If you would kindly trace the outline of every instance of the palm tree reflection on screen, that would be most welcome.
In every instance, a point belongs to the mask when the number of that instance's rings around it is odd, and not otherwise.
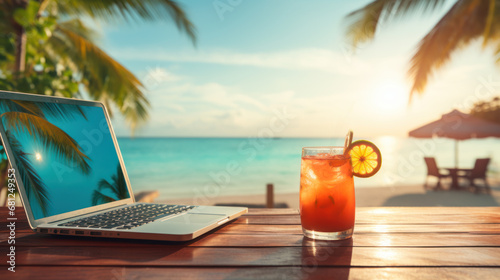
[[[50,200],[47,194],[47,190],[44,183],[33,167],[30,157],[35,156],[35,160],[43,160],[40,151],[34,155],[26,152],[23,148],[17,137],[28,134],[35,141],[41,144],[46,152],[52,152],[69,166],[76,168],[82,173],[87,175],[91,172],[91,168],[89,164],[90,158],[82,152],[81,148],[75,140],[59,127],[48,121],[47,117],[53,117],[59,120],[73,120],[77,115],[86,119],[84,112],[77,105],[71,105],[59,106],[58,104],[38,102],[38,103],[15,100],[2,100],[0,103],[0,110],[5,113],[1,114],[0,117],[5,129],[7,138],[10,144],[18,170],[16,170],[25,187],[28,198],[33,195],[38,203],[44,215],[47,216],[50,205]]]
[[[111,183],[105,179],[101,179],[98,184],[98,188],[93,192],[92,199],[92,205],[98,205],[98,204],[110,202],[127,198],[129,198],[128,190],[121,166],[118,163],[116,174],[111,175]],[[106,190],[117,198],[107,195],[102,191]]]

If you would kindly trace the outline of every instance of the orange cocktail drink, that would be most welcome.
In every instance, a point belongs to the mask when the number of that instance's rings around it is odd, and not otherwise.
[[[350,238],[353,232],[355,217],[355,197],[354,184],[351,160],[350,154],[344,154],[344,147],[312,147],[310,148],[303,148],[301,164],[300,195],[300,211],[302,228],[305,236],[316,239],[335,240]]]

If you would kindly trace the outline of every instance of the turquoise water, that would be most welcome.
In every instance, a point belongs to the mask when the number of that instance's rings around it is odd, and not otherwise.
[[[277,193],[298,192],[299,182],[301,147],[308,146],[343,145],[343,139],[280,138],[276,139],[242,138],[118,138],[120,147],[134,192],[145,190],[160,190],[160,199],[182,198],[203,195],[230,195],[263,194],[267,183],[273,183]],[[385,137],[371,139],[381,150],[383,157],[383,165],[378,174],[368,179],[355,178],[356,187],[390,186],[395,185],[422,183],[427,172],[422,156],[435,156],[440,167],[454,167],[455,141],[446,139],[422,139]],[[459,168],[472,168],[475,159],[481,157],[491,157],[490,173],[493,177],[500,171],[500,140],[491,138],[459,141]]]

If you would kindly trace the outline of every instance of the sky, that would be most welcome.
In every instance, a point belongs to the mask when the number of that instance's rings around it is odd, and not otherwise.
[[[196,46],[169,21],[126,24],[97,24],[102,36],[99,45],[114,58],[133,72],[147,86],[146,96],[151,101],[150,120],[135,131],[136,137],[343,137],[350,128],[358,137],[406,136],[410,130],[438,118],[455,108],[467,112],[475,101],[489,99],[498,94],[500,83],[495,78],[499,73],[495,65],[491,49],[481,49],[481,42],[476,42],[454,54],[450,62],[433,74],[424,93],[409,101],[410,82],[406,75],[410,59],[420,39],[426,34],[453,3],[449,1],[440,9],[428,14],[415,13],[402,19],[382,24],[373,41],[353,49],[346,40],[347,14],[370,2],[363,0],[347,1],[315,0],[201,0],[197,1],[179,1],[198,30]],[[118,136],[131,136],[131,131],[120,116],[113,118],[113,125]]]

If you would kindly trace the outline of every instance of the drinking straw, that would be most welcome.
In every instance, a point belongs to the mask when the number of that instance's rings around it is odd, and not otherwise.
[[[353,133],[352,130],[349,130],[345,138],[344,149],[344,153],[348,152],[347,151],[347,148],[351,145],[353,137]]]

